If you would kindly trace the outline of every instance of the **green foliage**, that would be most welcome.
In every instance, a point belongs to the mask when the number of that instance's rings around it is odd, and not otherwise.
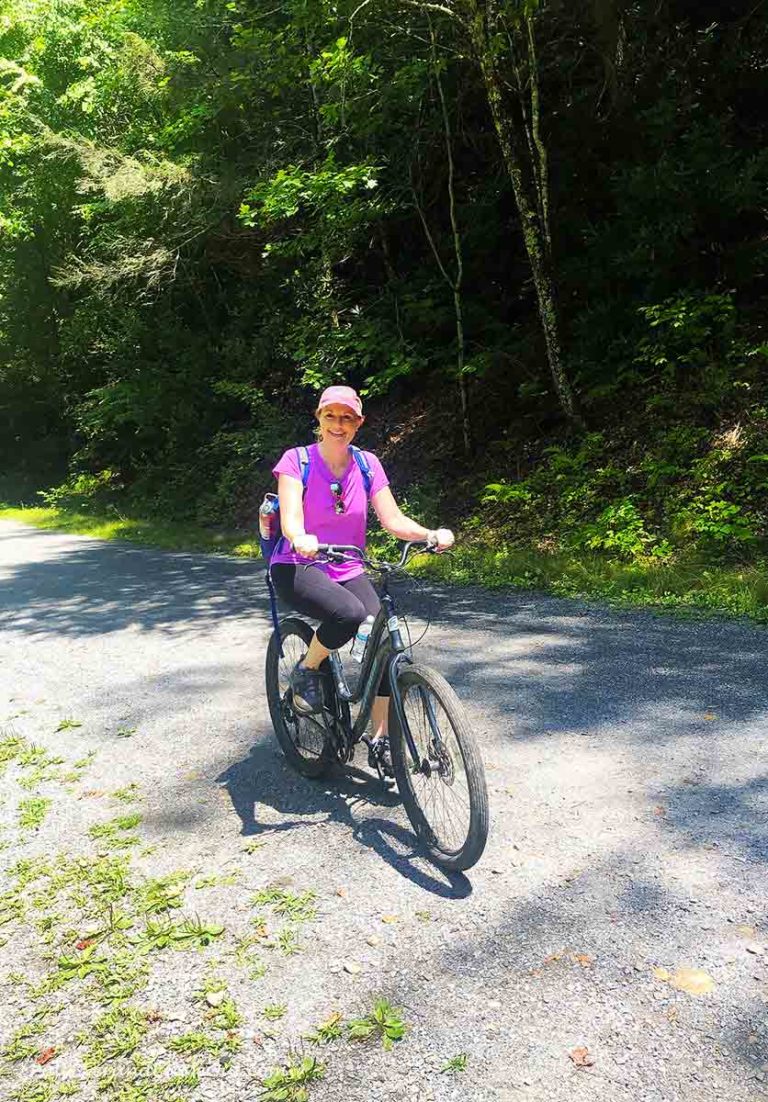
[[[54,508],[61,507],[77,510],[86,508],[102,509],[111,504],[115,496],[122,489],[117,472],[108,469],[92,473],[73,474],[59,486],[40,492],[40,496],[46,505]]]
[[[307,1102],[309,1097],[307,1084],[323,1077],[325,1073],[325,1066],[313,1057],[306,1056],[296,1062],[290,1062],[283,1067],[275,1069],[262,1080],[262,1088],[259,1097],[262,1102]]]
[[[466,1070],[468,1062],[468,1057],[466,1053],[460,1053],[447,1060],[441,1069],[441,1073],[459,1073]]]
[[[371,1011],[363,1017],[351,1020],[348,1024],[347,1030],[349,1039],[362,1041],[374,1037],[380,1037],[384,1048],[388,1050],[392,1048],[394,1042],[401,1040],[405,1033],[407,1027],[400,1009],[392,1007],[388,1000],[382,998],[376,1001]]]
[[[22,829],[33,830],[39,829],[44,820],[52,801],[48,798],[40,797],[31,797],[20,802],[18,814],[18,824]]]
[[[310,921],[315,918],[317,913],[316,902],[316,892],[309,890],[297,895],[285,889],[274,887],[270,887],[257,891],[251,898],[252,903],[258,906],[269,905],[275,914],[284,916],[295,922]]]
[[[130,833],[135,826],[139,825],[143,817],[137,813],[124,816],[119,816],[105,823],[92,825],[88,831],[89,835],[101,845],[109,849],[121,849],[128,848],[139,843],[140,839],[137,835]]]
[[[79,1093],[80,1085],[78,1081],[73,1079],[61,1080],[54,1076],[47,1075],[39,1079],[24,1085],[10,1094],[10,1102],[55,1102],[59,1099],[70,1097]]]
[[[185,1056],[190,1056],[202,1054],[218,1054],[222,1047],[222,1039],[201,1031],[191,1031],[187,1033],[171,1039],[168,1043],[169,1050]]]
[[[343,1019],[340,1012],[333,1012],[328,1017],[318,1024],[316,1028],[307,1035],[307,1039],[314,1044],[328,1044],[340,1039],[343,1034]]]
[[[78,1041],[83,1047],[83,1063],[86,1068],[93,1068],[101,1065],[110,1060],[130,1055],[138,1048],[147,1030],[146,1016],[136,1008],[129,1005],[119,1005],[98,1018],[90,1027],[79,1036]]]
[[[763,209],[768,170],[766,117],[754,108],[763,89],[764,20],[625,5],[620,65],[612,29],[586,5],[490,4],[509,30],[485,45],[516,112],[515,78],[537,79],[542,113],[540,134],[552,164],[549,216],[566,370],[576,380],[588,432],[564,434],[546,361],[512,185],[492,120],[483,72],[459,22],[432,11],[436,58],[424,12],[410,3],[393,20],[381,5],[367,5],[348,23],[357,3],[276,5],[251,19],[235,5],[163,0],[150,4],[76,1],[6,5],[0,43],[0,495],[49,506],[28,519],[111,535],[251,553],[252,541],[200,532],[198,526],[250,527],[275,458],[286,445],[309,438],[313,393],[326,383],[348,380],[363,390],[383,422],[417,396],[426,407],[424,446],[407,453],[407,509],[433,524],[440,510],[460,513],[468,535],[484,532],[516,552],[599,557],[615,566],[758,564],[766,549],[768,468]],[[463,250],[461,298],[469,405],[479,446],[473,472],[457,462],[455,303],[439,264],[453,271],[457,228]],[[524,17],[531,20],[539,60],[517,53]],[[120,830],[98,840],[107,847],[133,837]],[[55,774],[27,770],[30,786]]]
[[[664,557],[670,555],[671,549],[668,541],[659,541],[646,530],[645,521],[631,496],[604,508],[594,522],[582,526],[574,535],[571,541],[573,546],[604,551],[611,555],[630,560],[641,558],[648,554]]]

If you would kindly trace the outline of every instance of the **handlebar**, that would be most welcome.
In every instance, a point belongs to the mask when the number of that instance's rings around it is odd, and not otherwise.
[[[324,555],[324,561],[335,562],[342,562],[352,560],[358,561],[370,569],[384,573],[388,573],[403,568],[412,553],[422,552],[427,553],[437,553],[437,545],[426,540],[405,541],[400,559],[397,563],[377,562],[367,557],[363,549],[355,545],[318,544],[318,555]]]

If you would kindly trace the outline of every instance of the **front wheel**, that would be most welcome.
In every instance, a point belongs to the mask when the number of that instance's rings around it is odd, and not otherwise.
[[[442,675],[426,666],[401,666],[397,676],[405,720],[417,752],[418,763],[414,760],[394,704],[390,704],[391,749],[394,772],[407,814],[420,840],[436,863],[452,871],[464,871],[479,861],[487,840],[489,818],[487,789],[481,755],[461,701]]]
[[[280,634],[282,638],[283,657],[280,656],[280,642],[276,633],[272,634],[267,651],[265,675],[267,700],[276,737],[289,764],[304,776],[315,778],[322,776],[328,769],[334,756],[321,716],[300,716],[293,710],[289,676],[295,665],[306,652],[313,635],[311,627],[299,618],[287,618],[280,623]]]

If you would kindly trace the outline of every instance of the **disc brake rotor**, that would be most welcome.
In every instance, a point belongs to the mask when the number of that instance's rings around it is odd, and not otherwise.
[[[431,769],[438,774],[443,783],[450,786],[454,783],[455,777],[455,771],[452,758],[445,745],[441,742],[437,747],[433,738],[430,744],[430,749]]]

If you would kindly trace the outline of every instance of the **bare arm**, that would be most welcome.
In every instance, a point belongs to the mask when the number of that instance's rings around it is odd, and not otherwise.
[[[304,488],[301,480],[286,474],[279,474],[278,479],[278,490],[281,530],[283,535],[300,555],[312,558],[317,552],[318,541],[315,536],[305,532],[303,501]]]

